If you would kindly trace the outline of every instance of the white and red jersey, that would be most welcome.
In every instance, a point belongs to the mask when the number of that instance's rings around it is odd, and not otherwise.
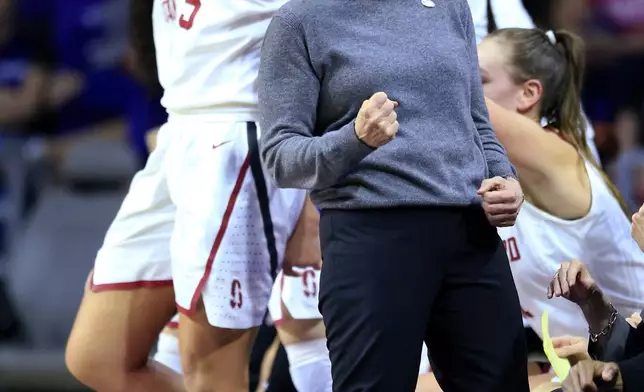
[[[587,324],[579,308],[574,304],[562,298],[547,299],[546,295],[548,285],[562,262],[578,259],[585,264],[596,281],[622,315],[627,316],[644,308],[644,255],[630,235],[630,223],[597,170],[592,165],[586,164],[592,193],[591,208],[585,217],[575,220],[564,220],[551,215],[527,202],[523,205],[515,226],[498,230],[505,246],[525,318],[528,324],[541,336],[541,316],[544,310],[549,310],[550,336],[572,335],[587,336]]]
[[[155,0],[153,19],[159,78],[165,93],[161,102],[170,114],[189,115],[203,115],[223,121],[255,121],[257,117],[257,96],[255,84],[259,67],[261,43],[272,16],[287,0]]]
[[[522,0],[468,0],[468,2],[474,22],[477,44],[488,34],[488,3],[490,3],[497,29],[514,27],[519,28],[534,28],[535,24],[523,5]]]

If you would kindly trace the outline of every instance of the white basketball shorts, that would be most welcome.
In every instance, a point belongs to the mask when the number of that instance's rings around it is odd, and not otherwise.
[[[269,303],[269,308],[270,316],[276,326],[283,322],[287,310],[292,319],[322,319],[318,306],[320,271],[316,271],[312,269],[308,269],[301,271],[303,276],[297,277],[285,276],[281,270],[274,284]]]
[[[274,279],[280,268],[286,244],[301,213],[306,191],[290,189],[279,189],[266,179],[260,160],[258,145],[259,130],[253,122],[205,122],[192,119],[172,117],[159,131],[156,148],[149,158],[145,168],[134,177],[128,194],[106,235],[103,245],[97,255],[92,282],[93,291],[174,285],[178,309],[189,316],[195,313],[198,302],[202,298],[209,322],[216,327],[243,329],[260,325],[264,318]]]

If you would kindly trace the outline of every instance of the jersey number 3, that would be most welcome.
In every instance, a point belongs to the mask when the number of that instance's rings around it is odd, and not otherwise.
[[[201,6],[201,0],[185,0],[185,2],[193,7],[192,11],[187,18],[185,14],[181,14],[179,22],[180,27],[186,30],[190,30],[193,26],[194,20]]]

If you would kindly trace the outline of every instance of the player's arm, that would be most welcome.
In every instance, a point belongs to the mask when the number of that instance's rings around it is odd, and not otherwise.
[[[135,76],[152,89],[156,90],[160,89],[157,73],[156,53],[154,39],[152,16],[154,4],[154,0],[130,0],[130,44],[131,48],[130,57],[130,67]]]
[[[32,119],[42,107],[45,92],[47,73],[42,67],[36,66],[31,66],[23,82],[19,87],[8,87],[0,89],[0,124],[19,124]]]
[[[505,109],[486,97],[486,101],[491,123],[495,130],[498,139],[504,147],[511,161],[519,170],[521,177],[530,176],[538,176],[537,179],[552,178],[561,167],[566,167],[579,157],[573,147],[567,143],[561,143],[560,137],[554,132],[545,132],[540,124],[518,113]]]
[[[293,276],[299,276],[298,272],[293,270],[293,267],[305,268],[310,267],[320,269],[322,261],[319,234],[319,224],[320,214],[316,207],[308,196],[307,196],[294,231],[288,241],[285,253],[283,265],[283,270],[286,275]]]

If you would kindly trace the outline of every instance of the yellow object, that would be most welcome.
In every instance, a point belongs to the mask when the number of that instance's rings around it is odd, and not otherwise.
[[[550,336],[548,327],[549,325],[548,312],[544,311],[541,318],[543,339],[543,345],[544,351],[550,363],[558,378],[562,381],[567,377],[571,367],[567,359],[563,359],[557,356]]]

